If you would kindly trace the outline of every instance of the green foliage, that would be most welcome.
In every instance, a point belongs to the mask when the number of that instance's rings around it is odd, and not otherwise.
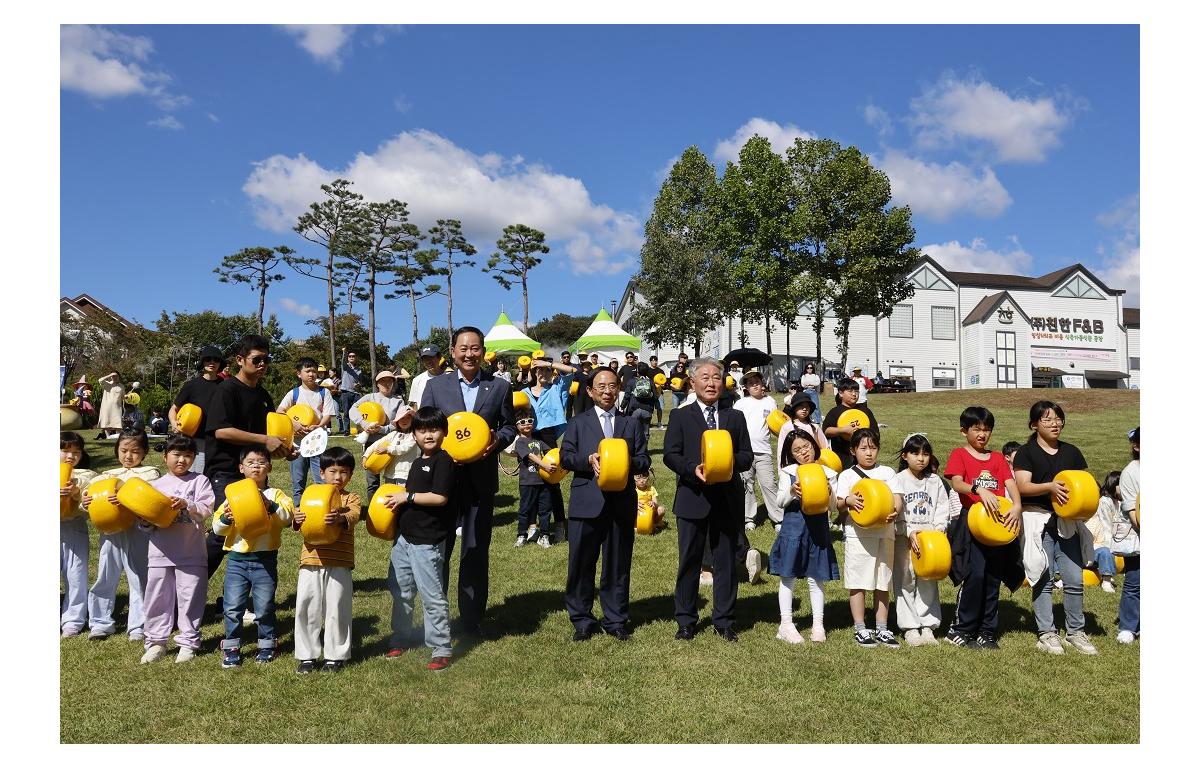
[[[385,299],[407,297],[410,303],[412,340],[415,346],[419,342],[419,320],[416,301],[441,292],[441,285],[430,281],[435,277],[448,274],[448,270],[437,266],[436,261],[439,253],[437,249],[427,249],[417,250],[415,246],[420,244],[418,239],[412,249],[401,249],[396,252],[394,268],[396,291],[386,294]]]
[[[557,313],[549,318],[544,318],[530,327],[526,332],[529,336],[542,344],[545,351],[556,350],[561,351],[581,337],[594,320],[594,316],[574,316],[563,313]]]
[[[368,355],[370,339],[361,315],[354,313],[337,315],[334,333],[340,341],[339,354],[333,360],[331,365],[327,362],[326,351],[323,346],[329,336],[326,318],[320,317],[308,320],[306,324],[318,327],[318,332],[298,344],[291,345],[293,350],[303,350],[303,354],[311,356],[330,367],[340,368],[347,352],[355,352],[360,356],[360,360]],[[387,344],[378,343],[374,346],[377,359],[382,367],[390,366],[392,359]],[[293,357],[303,356],[294,353]]]
[[[419,350],[428,345],[432,345],[438,348],[446,359],[449,360],[450,335],[446,328],[438,327],[432,327],[427,336],[397,351],[394,357],[395,368],[404,367],[414,376],[424,370],[419,360]]]
[[[284,280],[285,276],[274,271],[277,266],[294,255],[295,251],[284,244],[274,248],[260,247],[245,248],[236,253],[224,257],[220,266],[213,270],[219,277],[219,282],[248,284],[252,290],[258,291],[258,308],[257,317],[259,334],[263,333],[263,317],[266,293],[270,283]]]
[[[138,407],[143,413],[147,430],[149,432],[149,423],[152,412],[156,409],[160,410],[165,417],[174,399],[176,393],[159,384],[153,383],[148,384],[144,383],[139,389],[140,401]]]
[[[437,247],[437,255],[432,262],[446,278],[447,314],[447,327],[453,328],[452,310],[453,302],[452,282],[455,269],[465,266],[475,267],[476,262],[467,258],[476,254],[478,250],[462,235],[462,222],[456,219],[438,219],[436,225],[429,229],[430,243]],[[456,258],[455,254],[462,254],[463,258]]]
[[[492,272],[492,277],[508,291],[515,281],[519,281],[522,289],[523,307],[523,316],[522,329],[529,329],[528,298],[528,272],[541,263],[542,259],[534,254],[549,254],[549,247],[545,245],[545,233],[522,224],[514,224],[505,227],[501,237],[496,241],[499,251],[492,255],[486,265],[485,272]]]

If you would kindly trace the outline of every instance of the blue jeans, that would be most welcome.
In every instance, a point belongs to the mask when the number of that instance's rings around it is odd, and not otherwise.
[[[820,406],[818,390],[815,388],[807,388],[803,390],[803,394],[807,395],[811,399],[815,406],[813,412],[810,417],[810,421],[814,424],[820,424],[822,420],[822,414]]]
[[[1118,624],[1119,630],[1124,630],[1136,633],[1140,633],[1140,555],[1125,555],[1125,565],[1124,582],[1119,605]]]
[[[300,457],[290,462],[290,468],[292,487],[293,504],[298,508],[306,483],[306,475],[310,475],[312,484],[318,484],[322,482],[319,473],[319,457]]]
[[[419,592],[423,608],[425,645],[433,650],[433,657],[448,657],[452,655],[448,602],[442,576],[444,556],[444,543],[430,544],[416,544],[408,542],[402,535],[398,535],[391,551],[387,581],[393,600],[390,648],[410,647],[415,597]]]
[[[341,432],[342,435],[348,435],[351,425],[351,421],[349,416],[351,407],[356,403],[360,396],[359,394],[352,392],[341,391],[338,396],[339,413],[338,415]]]
[[[271,551],[271,556],[260,561],[227,558],[223,595],[225,638],[221,644],[222,649],[241,648],[242,618],[252,596],[258,635],[257,644],[259,649],[276,647],[275,620],[275,593],[277,582],[277,553]]]
[[[1097,565],[1098,571],[1101,576],[1113,576],[1116,572],[1116,565],[1115,558],[1110,549],[1106,547],[1095,548],[1095,560]]]
[[[519,485],[520,501],[518,516],[517,535],[524,535],[529,525],[533,523],[536,515],[538,527],[542,533],[548,533],[550,527],[552,507],[550,491],[550,486],[546,484],[539,485]]]
[[[674,398],[673,405],[674,408],[678,408],[683,402],[687,397],[687,393],[673,391],[672,393]]]
[[[1063,582],[1063,602],[1067,633],[1071,634],[1084,631],[1082,574],[1083,566],[1079,535],[1064,540],[1059,537],[1053,517],[1041,533],[1043,546],[1047,559],[1047,569],[1033,587],[1033,611],[1039,634],[1056,632],[1053,615],[1053,573],[1057,570]]]

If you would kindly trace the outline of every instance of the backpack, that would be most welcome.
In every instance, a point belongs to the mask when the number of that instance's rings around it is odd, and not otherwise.
[[[320,404],[319,408],[323,409],[325,399],[328,393],[325,387],[319,387],[320,396],[319,400]],[[298,398],[300,387],[298,386],[293,389],[292,393],[293,403],[294,405],[298,403]]]
[[[633,396],[639,399],[647,399],[653,397],[653,386],[649,377],[643,376],[637,376],[633,389]]]

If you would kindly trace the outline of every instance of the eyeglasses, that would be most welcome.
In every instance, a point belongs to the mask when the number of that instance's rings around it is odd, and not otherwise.
[[[250,468],[261,468],[270,466],[270,462],[260,461],[242,461],[243,466]]]
[[[614,392],[618,390],[619,386],[615,382],[610,384],[594,384],[590,389],[601,392]]]
[[[516,420],[516,424],[520,425],[525,424],[531,424],[535,423],[535,420],[531,418],[522,418]]]
[[[260,365],[264,365],[270,362],[270,355],[257,355],[246,358],[249,363],[256,366]]]
[[[1061,418],[1053,417],[1044,417],[1039,420],[1039,424],[1048,425],[1062,425],[1066,422]]]

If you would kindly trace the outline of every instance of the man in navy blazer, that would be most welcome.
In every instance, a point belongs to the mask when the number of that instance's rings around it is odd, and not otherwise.
[[[488,573],[494,502],[498,487],[498,453],[515,439],[516,431],[510,383],[481,369],[484,352],[484,333],[471,325],[455,330],[450,350],[457,368],[428,379],[422,394],[421,406],[435,406],[448,415],[462,411],[472,411],[480,415],[492,429],[491,439],[484,457],[460,468],[459,481],[452,502],[457,506],[462,533],[458,587],[458,601],[463,633],[478,637],[487,604],[489,580]],[[443,567],[443,582],[448,592],[450,560],[455,540],[452,536],[448,541]]]
[[[600,585],[600,599],[604,620],[602,630],[622,641],[629,639],[628,619],[630,578],[637,508],[637,498],[632,475],[648,471],[650,459],[644,433],[634,418],[617,414],[618,376],[608,368],[600,368],[588,379],[587,392],[594,405],[569,422],[560,451],[561,466],[573,471],[567,532],[569,551],[565,602],[569,617],[575,628],[574,641],[583,641],[602,629],[591,612],[595,594],[595,574],[597,561],[603,551]],[[599,443],[607,436],[624,439],[629,446],[630,472],[625,487],[619,491],[602,491],[596,482],[599,471]]]
[[[676,620],[679,626],[675,639],[690,640],[696,635],[699,577],[705,540],[709,542],[713,555],[713,624],[718,635],[729,641],[737,641],[737,636],[732,627],[737,588],[736,549],[743,529],[744,489],[739,474],[752,466],[753,454],[744,415],[735,409],[719,409],[718,402],[724,386],[724,373],[720,362],[711,358],[698,358],[689,365],[690,384],[697,397],[696,402],[671,411],[663,449],[663,463],[678,476],[673,508],[678,532],[679,562],[675,592]],[[700,461],[701,437],[705,430],[714,428],[729,431],[734,453],[733,475],[728,482],[711,484],[704,483],[704,468]]]

